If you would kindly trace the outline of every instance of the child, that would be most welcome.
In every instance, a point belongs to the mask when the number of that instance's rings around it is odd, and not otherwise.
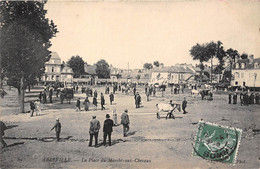
[[[56,137],[58,142],[60,139],[61,125],[58,118],[56,120],[56,124],[54,126],[51,130],[52,131],[55,127]]]

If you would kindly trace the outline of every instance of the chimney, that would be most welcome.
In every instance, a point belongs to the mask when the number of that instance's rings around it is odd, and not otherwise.
[[[249,62],[252,63],[254,58],[254,55],[250,55],[249,58]]]

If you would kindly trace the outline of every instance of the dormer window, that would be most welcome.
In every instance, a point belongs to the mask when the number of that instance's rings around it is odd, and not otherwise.
[[[238,62],[237,64],[236,62],[236,68],[238,69],[240,67]]]
[[[241,66],[242,69],[246,68],[245,67],[245,63],[242,63]]]
[[[257,62],[254,64],[254,68],[259,68],[259,64]]]

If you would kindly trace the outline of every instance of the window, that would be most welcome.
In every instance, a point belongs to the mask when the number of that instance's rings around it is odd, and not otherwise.
[[[54,72],[54,67],[52,67],[52,71],[50,72]]]
[[[239,63],[236,63],[236,67],[238,70],[239,66]]]
[[[241,73],[241,78],[244,78],[244,73]]]
[[[54,75],[52,75],[51,78],[51,80],[54,80]]]
[[[244,70],[245,66],[245,63],[242,63],[241,65],[241,69],[242,67]]]
[[[238,85],[238,82],[236,80],[235,85]]]
[[[254,68],[259,68],[259,64],[257,63],[255,63],[254,66]]]
[[[239,73],[237,71],[235,74],[235,78],[239,78]]]

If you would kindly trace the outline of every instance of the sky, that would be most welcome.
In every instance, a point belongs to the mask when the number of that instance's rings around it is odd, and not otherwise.
[[[157,60],[166,66],[170,66],[179,63],[190,63],[194,64],[199,62],[193,60],[188,51],[197,43],[203,43],[221,40],[225,49],[231,48],[235,49],[240,53],[254,54],[255,58],[260,57],[260,1],[239,0],[233,1],[216,0],[212,1],[203,0],[201,1],[141,2],[128,1],[126,2],[115,2],[65,1],[48,1],[45,7],[48,10],[47,17],[55,22],[59,31],[52,41],[51,51],[56,51],[61,58],[65,63],[71,56],[80,55],[87,64],[95,64],[99,59],[104,59],[115,67],[122,68],[130,68],[142,68],[144,63],[152,63]]]

